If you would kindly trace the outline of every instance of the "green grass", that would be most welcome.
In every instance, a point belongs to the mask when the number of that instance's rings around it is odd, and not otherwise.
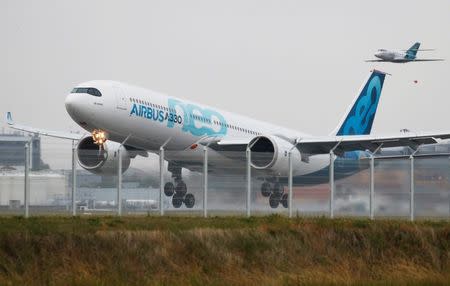
[[[450,221],[423,221],[415,223],[389,220],[377,221],[358,219],[299,218],[291,219],[273,215],[265,217],[216,217],[207,219],[192,217],[34,217],[27,219],[20,217],[0,218],[0,285],[205,285],[387,285],[450,285]]]

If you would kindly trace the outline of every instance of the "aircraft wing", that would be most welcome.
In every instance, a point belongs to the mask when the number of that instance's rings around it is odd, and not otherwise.
[[[378,59],[375,59],[371,60],[365,60],[365,62],[389,62],[386,60]]]
[[[426,61],[443,61],[446,59],[414,59],[413,61],[423,62]]]
[[[381,146],[384,148],[391,147],[408,146],[414,149],[421,145],[432,144],[438,143],[442,140],[450,138],[450,132],[435,132],[417,133],[409,132],[388,136],[381,136],[367,135],[324,137],[299,139],[297,147],[301,152],[309,154],[325,154],[330,152],[334,147],[334,152],[339,155],[345,152],[361,150],[362,151],[368,150],[373,151]]]
[[[199,143],[203,145],[209,145],[210,148],[217,151],[224,152],[245,152],[247,146],[251,140],[252,138],[248,137],[246,138],[232,138],[226,139],[220,138],[216,138],[211,141],[208,142],[208,144],[205,144],[202,142]]]
[[[222,146],[237,145],[245,144],[246,145],[250,142],[252,138],[248,137],[247,138],[243,138],[229,139],[223,139],[218,141],[217,144]]]
[[[402,147],[407,146],[416,149],[419,145],[435,144],[440,142],[441,140],[450,139],[450,131],[445,132],[432,132],[418,133],[410,132],[384,136],[372,135],[333,136],[321,137],[310,137],[298,139],[297,147],[302,153],[311,155],[322,154],[327,154],[334,148],[335,154],[340,155],[345,152],[356,151],[363,151],[368,150],[373,151],[382,145],[383,148],[396,147]],[[210,143],[210,147],[216,151],[235,152],[244,152],[252,138],[244,138],[240,139],[218,139]]]
[[[79,140],[85,136],[87,134],[76,133],[53,131],[31,127],[17,124],[15,124],[12,118],[11,112],[7,112],[7,117],[6,121],[10,128],[27,132],[40,135],[58,138],[65,139],[75,140]]]

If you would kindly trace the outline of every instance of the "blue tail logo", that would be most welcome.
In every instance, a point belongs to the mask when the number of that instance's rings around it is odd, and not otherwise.
[[[378,71],[374,70],[368,80],[349,112],[338,131],[336,135],[340,136],[351,135],[365,135],[370,134],[380,98],[382,88],[386,74]]]
[[[416,58],[416,55],[419,49],[421,43],[417,42],[406,51],[406,55],[405,58],[408,59],[412,60]]]

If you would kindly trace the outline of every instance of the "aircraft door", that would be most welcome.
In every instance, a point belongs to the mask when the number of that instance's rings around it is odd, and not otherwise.
[[[121,87],[115,86],[114,87],[114,92],[116,100],[116,103],[117,109],[122,110],[127,110],[127,98]]]

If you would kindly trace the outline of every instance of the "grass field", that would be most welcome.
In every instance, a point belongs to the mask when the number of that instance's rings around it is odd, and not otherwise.
[[[189,285],[302,285],[306,284],[393,285],[450,284],[450,222],[438,221],[411,223],[404,221],[374,221],[355,219],[342,219],[330,220],[325,218],[289,219],[279,216],[253,218],[219,217],[206,219],[190,217],[92,217],[88,218],[38,217],[27,219],[20,217],[0,218],[0,285]]]

